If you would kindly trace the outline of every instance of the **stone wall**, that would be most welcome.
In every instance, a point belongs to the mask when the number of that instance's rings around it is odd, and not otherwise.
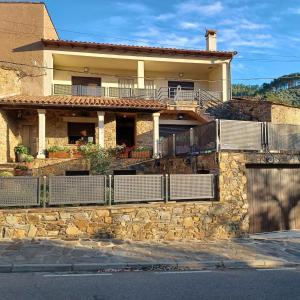
[[[120,206],[113,206],[112,208],[96,206],[92,207],[61,208],[29,209],[15,210],[13,209],[0,211],[0,238],[17,238],[21,239],[26,238],[75,238],[79,237],[84,238],[115,238],[125,240],[173,240],[192,239],[215,238],[228,238],[239,234],[234,226],[228,226],[226,219],[226,210],[222,204],[217,202],[202,202],[168,203],[160,203]]]
[[[4,163],[14,161],[15,157],[14,151],[14,147],[18,145],[20,142],[20,137],[18,127],[12,116],[4,111],[0,110],[0,163]]]
[[[244,114],[248,116],[247,120],[259,121],[266,122],[271,122],[277,124],[293,124],[300,125],[300,108],[290,106],[283,104],[273,103],[268,101],[256,100],[257,101],[251,100],[233,100],[228,102],[228,103],[233,109],[241,111]]]
[[[139,146],[143,146],[147,147],[152,148],[153,144],[153,125],[152,114],[137,114],[136,121],[136,145]]]

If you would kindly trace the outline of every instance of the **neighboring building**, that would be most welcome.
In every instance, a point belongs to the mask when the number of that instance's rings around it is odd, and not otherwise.
[[[285,75],[280,77],[273,80],[269,83],[267,84],[263,84],[263,85],[262,89],[265,91],[278,91],[285,90],[289,89],[300,88],[300,73],[293,73],[291,74]]]
[[[0,26],[6,29],[0,32],[1,41],[0,90],[0,162],[5,163],[14,160],[14,146],[23,143],[31,149],[31,153],[39,158],[45,158],[45,151],[49,146],[58,145],[72,146],[85,134],[89,140],[103,147],[114,147],[119,144],[130,146],[146,146],[152,148],[154,156],[158,155],[159,136],[179,131],[206,121],[205,107],[231,99],[231,61],[236,52],[216,51],[216,30],[206,30],[206,50],[193,50],[123,45],[60,40],[46,8],[43,3],[0,3]]]

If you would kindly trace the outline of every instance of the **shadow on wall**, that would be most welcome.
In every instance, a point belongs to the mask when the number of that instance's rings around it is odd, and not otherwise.
[[[250,207],[250,224],[252,224],[252,232],[263,232],[285,230],[300,228],[300,175],[299,173],[300,169],[277,169],[272,169],[258,170],[259,174],[253,188],[253,192]]]

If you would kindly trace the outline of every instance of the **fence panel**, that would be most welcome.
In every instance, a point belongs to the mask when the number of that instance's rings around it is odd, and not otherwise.
[[[162,157],[170,157],[174,156],[173,149],[173,136],[171,135],[172,136],[165,137],[161,139],[160,144],[160,152]]]
[[[0,177],[0,207],[21,206],[37,206],[40,204],[39,193],[40,191],[39,178],[33,177]]]
[[[164,176],[162,175],[118,175],[114,177],[114,203],[127,202],[139,202],[160,201],[164,200],[165,189]]]
[[[263,122],[245,121],[224,120],[220,120],[220,148],[230,150],[263,150]]]
[[[194,137],[193,146],[193,151],[196,152],[206,151],[211,150],[215,150],[216,148],[217,134],[217,126],[215,121],[210,122],[193,128]]]
[[[214,183],[214,175],[210,174],[170,174],[170,200],[183,200],[187,199],[191,200],[196,199],[214,199],[214,192],[215,188]]]
[[[52,205],[75,204],[83,204],[94,203],[105,204],[106,181],[106,177],[100,175],[98,176],[59,176],[49,177],[49,204]]]
[[[181,132],[175,135],[175,151],[176,155],[180,155],[189,153],[191,149],[190,146],[190,131],[183,131],[185,132]]]
[[[282,124],[275,124],[269,123],[267,124],[268,128],[268,142],[269,150],[279,150],[277,151],[284,150],[300,150],[300,126],[298,125]]]

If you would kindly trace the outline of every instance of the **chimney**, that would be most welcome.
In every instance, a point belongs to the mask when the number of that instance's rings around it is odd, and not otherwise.
[[[206,38],[206,50],[209,51],[217,51],[217,32],[216,30],[208,29],[207,28],[205,36]]]

